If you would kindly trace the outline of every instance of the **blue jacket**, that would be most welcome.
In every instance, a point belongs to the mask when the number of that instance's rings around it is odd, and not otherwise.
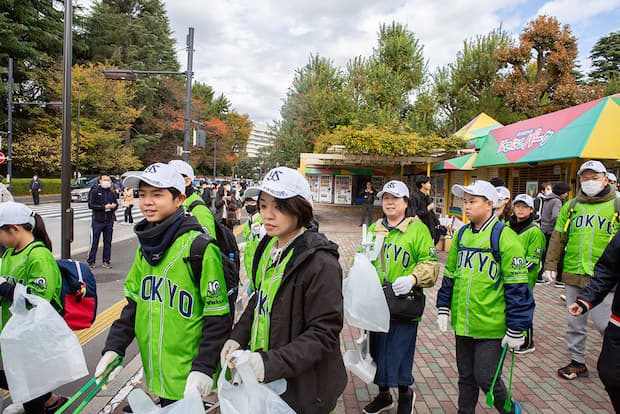
[[[105,189],[98,185],[93,187],[89,193],[88,206],[94,212],[92,217],[93,221],[105,223],[113,223],[115,211],[118,206],[115,192],[111,189]],[[105,211],[105,204],[117,203],[117,207],[109,211]]]

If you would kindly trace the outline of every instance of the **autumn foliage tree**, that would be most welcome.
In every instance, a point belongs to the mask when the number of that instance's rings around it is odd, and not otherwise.
[[[506,71],[494,84],[494,92],[504,99],[506,105],[516,112],[520,112],[528,117],[533,117],[577,104],[594,98],[602,92],[598,89],[587,87],[580,88],[575,80],[574,69],[578,51],[576,39],[572,34],[568,25],[561,26],[557,19],[543,14],[527,24],[519,37],[519,43],[505,47],[496,52],[496,57]]]

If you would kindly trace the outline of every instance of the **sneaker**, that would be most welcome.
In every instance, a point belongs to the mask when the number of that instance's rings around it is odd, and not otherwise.
[[[521,347],[513,352],[515,352],[515,354],[521,354],[519,355],[530,353],[535,351],[535,346],[531,345],[533,346],[525,347]]]
[[[555,287],[558,288],[563,288],[565,287],[565,283],[561,282],[557,282],[556,280],[555,285]]]
[[[415,393],[410,389],[405,393],[399,393],[398,406],[397,410],[397,414],[412,414],[415,401]]]
[[[9,405],[2,411],[2,414],[24,414],[25,410],[22,404],[14,403],[13,403]]]
[[[562,294],[559,296],[562,301],[566,302],[566,295],[564,294]]]
[[[133,413],[131,406],[128,403],[124,408],[123,406],[122,412],[125,413]]]
[[[90,269],[94,269],[96,268],[96,264],[94,263],[89,263],[88,265]]]
[[[44,410],[45,414],[52,414],[56,412],[58,410],[68,401],[68,398],[63,396],[58,396],[57,400],[54,404],[50,406],[46,406]]]
[[[522,409],[521,404],[514,400],[512,400],[513,411],[511,411],[515,414],[522,414]]]
[[[563,378],[570,380],[576,379],[578,377],[588,377],[589,375],[586,365],[577,362],[571,359],[571,362],[566,366],[562,368],[558,369],[558,375]]]
[[[537,286],[538,285],[547,285],[551,283],[548,280],[538,279],[536,281]]]
[[[108,262],[103,262],[102,267],[105,268],[110,268],[112,267],[110,263]]]
[[[393,403],[392,397],[389,391],[387,392],[380,392],[369,404],[364,407],[363,412],[366,414],[376,414],[389,409],[393,408],[394,404]]]

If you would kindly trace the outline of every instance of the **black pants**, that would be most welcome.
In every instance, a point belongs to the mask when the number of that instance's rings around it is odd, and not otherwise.
[[[604,335],[602,349],[599,357],[597,366],[600,378],[604,385],[608,393],[613,406],[616,413],[620,413],[620,328],[613,323],[609,323]]]
[[[37,188],[36,190],[32,190],[32,196],[34,205],[38,205],[39,203],[39,191]]]
[[[125,208],[124,213],[124,222],[129,223],[133,223],[132,211],[133,205],[129,205]]]
[[[479,395],[479,388],[485,393],[489,391],[502,351],[500,339],[477,339],[456,335],[456,356],[459,375],[458,386],[459,390],[458,403],[458,414],[474,414]],[[513,411],[505,411],[503,407],[507,397],[507,389],[499,376],[494,387],[494,407],[501,413],[509,413]]]
[[[51,397],[52,393],[49,392],[45,394],[30,401],[23,403],[24,409],[26,414],[45,414],[45,402]],[[4,370],[0,370],[0,388],[9,390],[7,379]]]
[[[369,227],[372,223],[374,218],[373,215],[373,204],[367,203],[363,203],[361,206],[361,220],[360,224],[362,225],[366,222]]]

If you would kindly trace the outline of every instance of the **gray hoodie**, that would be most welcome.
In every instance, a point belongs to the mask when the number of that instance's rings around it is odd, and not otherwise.
[[[541,212],[540,227],[543,233],[550,235],[553,231],[556,222],[563,203],[561,197],[554,193],[552,193],[543,199],[543,204]]]

